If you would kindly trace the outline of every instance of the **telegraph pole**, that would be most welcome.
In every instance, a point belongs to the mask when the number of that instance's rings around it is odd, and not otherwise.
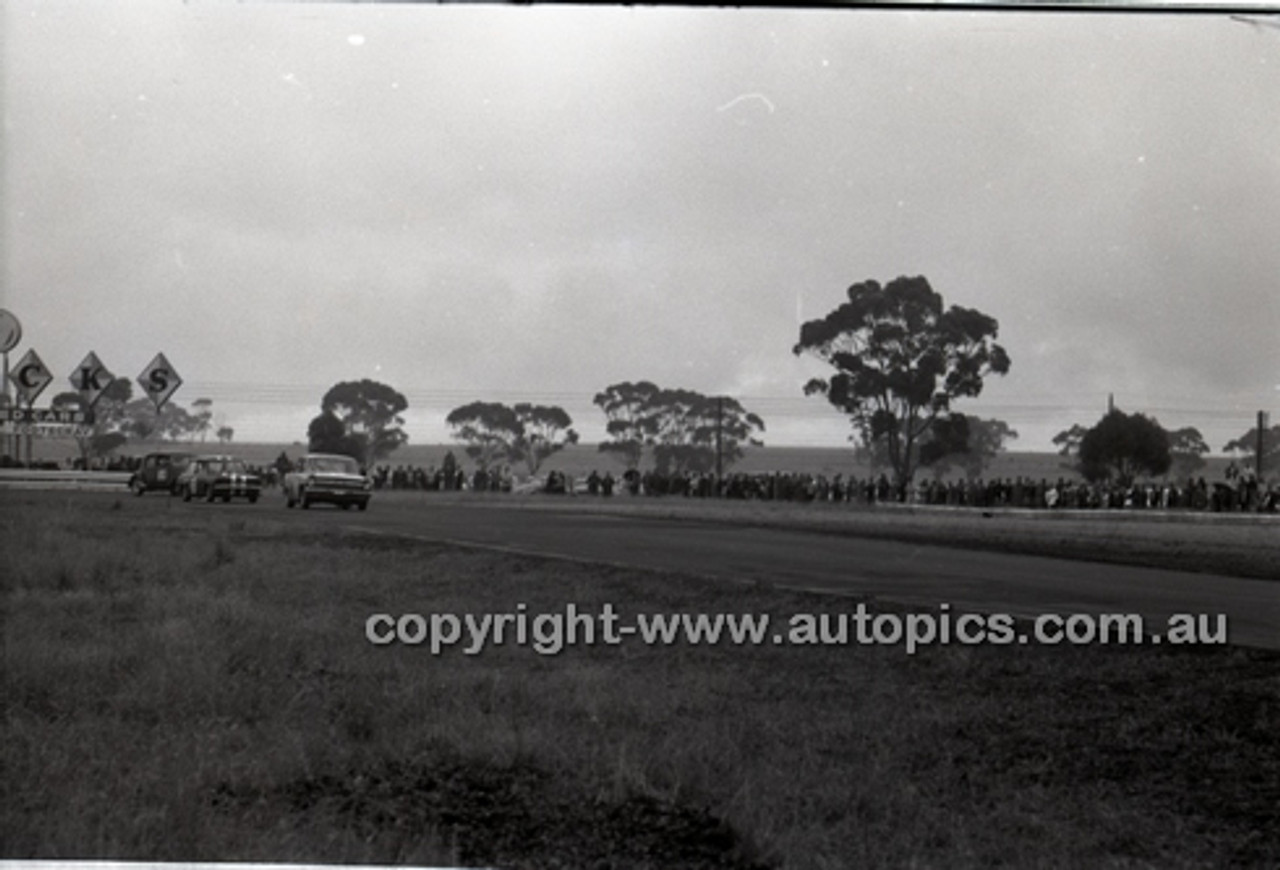
[[[7,410],[11,408],[9,392],[9,357],[7,348],[3,353],[3,378],[0,382],[0,406]],[[19,458],[10,452],[11,442],[11,437],[6,430],[3,439],[3,454],[12,456],[15,461]]]
[[[16,398],[10,402],[9,375],[9,352],[20,343],[22,336],[22,327],[15,315],[5,309],[0,309],[0,350],[3,356],[3,398],[0,403],[6,410],[18,408]],[[11,424],[14,428],[13,435],[6,433],[4,439],[4,452],[8,453],[11,445],[13,451],[12,455],[15,461],[20,459],[21,445],[21,436],[17,434],[16,422]]]
[[[723,402],[723,397],[716,397],[716,459],[715,482],[715,496],[719,497],[721,493],[722,460],[721,458]]]
[[[1256,477],[1260,487],[1264,478],[1263,473],[1264,435],[1269,426],[1269,413],[1261,410],[1258,412],[1256,434]]]

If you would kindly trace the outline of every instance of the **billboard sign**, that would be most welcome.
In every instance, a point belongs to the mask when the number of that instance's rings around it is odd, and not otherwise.
[[[147,395],[154,402],[157,412],[183,382],[181,378],[162,352],[158,354],[139,375],[137,381]]]
[[[95,352],[90,351],[84,359],[69,377],[72,386],[85,402],[88,407],[92,407],[113,381],[114,377],[97,356]]]
[[[30,406],[54,378],[33,348],[29,349],[9,373],[9,378],[16,388],[19,403]]]

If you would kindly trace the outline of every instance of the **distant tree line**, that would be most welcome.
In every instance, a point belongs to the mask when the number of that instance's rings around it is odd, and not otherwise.
[[[662,388],[648,381],[615,383],[596,395],[593,402],[606,414],[608,438],[597,449],[620,460],[627,469],[636,469],[648,454],[660,473],[711,472],[718,467],[726,469],[742,456],[743,445],[761,445],[755,434],[764,430],[764,423],[733,398],[708,396],[688,389]],[[497,464],[523,464],[530,477],[537,474],[545,460],[579,439],[570,416],[562,407],[477,401],[454,409],[445,419],[479,470],[485,471]]]
[[[1059,454],[1067,459],[1064,468],[1078,473],[1090,482],[1113,482],[1129,486],[1138,476],[1189,478],[1205,466],[1203,455],[1211,451],[1198,429],[1186,427],[1171,431],[1164,429],[1155,418],[1138,413],[1129,414],[1112,407],[1092,428],[1076,424],[1054,436],[1053,443],[1059,447]],[[1240,437],[1224,445],[1223,452],[1234,455],[1247,470],[1256,466],[1257,427],[1253,427]],[[1280,424],[1263,432],[1263,467],[1275,468],[1280,459]]]
[[[974,481],[1018,434],[1006,422],[962,413],[956,403],[981,396],[987,377],[1007,375],[1012,361],[998,341],[999,321],[982,311],[946,303],[923,276],[902,276],[883,285],[872,279],[849,286],[844,300],[823,317],[803,323],[792,353],[817,359],[833,370],[828,378],[811,378],[802,388],[807,395],[819,395],[850,420],[856,458],[892,472],[892,488],[904,500],[919,469],[930,469],[935,477],[955,471]],[[632,472],[645,464],[661,475],[725,475],[749,446],[761,446],[766,423],[734,398],[641,381],[608,385],[592,399],[606,418],[606,438],[597,447]],[[1058,434],[1053,442],[1086,480],[1128,483],[1140,475],[1190,474],[1203,466],[1208,447],[1195,427],[1166,431],[1151,417],[1112,410],[1091,428],[1077,424]],[[445,420],[478,471],[521,464],[532,477],[549,458],[580,439],[569,414],[559,406],[475,400],[451,410]],[[367,380],[339,383],[327,392],[307,432],[310,449],[353,455],[368,466],[408,440],[403,428],[404,396],[385,384]],[[1264,434],[1265,455],[1280,461],[1280,425]],[[1250,453],[1257,433],[1252,431],[1224,446],[1227,452]]]
[[[212,399],[197,398],[188,409],[173,400],[166,402],[158,411],[149,397],[134,397],[132,382],[126,378],[114,378],[93,403],[93,422],[87,426],[88,433],[75,436],[82,462],[88,465],[92,460],[105,458],[132,442],[194,442],[197,436],[203,444],[213,427]],[[80,393],[69,391],[56,394],[49,405],[52,409],[87,411],[90,407]],[[220,443],[229,443],[234,435],[234,428],[222,424],[214,433]]]
[[[599,445],[599,451],[617,456],[629,470],[638,468],[647,450],[652,456],[654,468],[661,474],[706,473],[725,470],[742,457],[744,446],[763,446],[757,435],[765,431],[763,419],[743,407],[738,400],[725,396],[709,396],[692,390],[662,388],[648,381],[615,383],[595,396],[593,402],[606,415],[608,439]]]

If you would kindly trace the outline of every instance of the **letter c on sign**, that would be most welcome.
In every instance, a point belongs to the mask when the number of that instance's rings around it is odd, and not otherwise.
[[[385,645],[393,643],[395,639],[395,620],[390,614],[373,614],[366,621],[366,637],[369,642],[376,645]],[[384,626],[389,630],[382,633],[377,632],[380,626]]]
[[[39,385],[38,373],[42,371],[42,366],[35,364],[29,364],[18,371],[16,376],[18,380],[25,388],[32,389]],[[28,378],[28,373],[32,372],[36,373],[36,379],[32,380]]]

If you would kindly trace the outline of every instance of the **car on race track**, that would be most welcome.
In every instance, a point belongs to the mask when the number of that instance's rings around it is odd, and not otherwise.
[[[252,504],[257,501],[261,492],[261,478],[249,470],[243,461],[224,455],[203,455],[193,457],[179,478],[176,488],[186,502],[194,498],[203,498],[211,502],[218,499],[228,502],[234,497],[244,497]]]
[[[287,473],[282,481],[288,509],[299,504],[304,510],[317,503],[330,503],[346,509],[354,505],[362,511],[367,509],[371,497],[372,480],[363,472],[355,459],[344,455],[314,453],[306,455],[299,460],[294,470]]]
[[[178,479],[192,457],[192,453],[182,452],[156,452],[145,455],[141,464],[128,481],[128,488],[137,496],[141,496],[150,491],[164,491],[172,495],[178,493]]]

